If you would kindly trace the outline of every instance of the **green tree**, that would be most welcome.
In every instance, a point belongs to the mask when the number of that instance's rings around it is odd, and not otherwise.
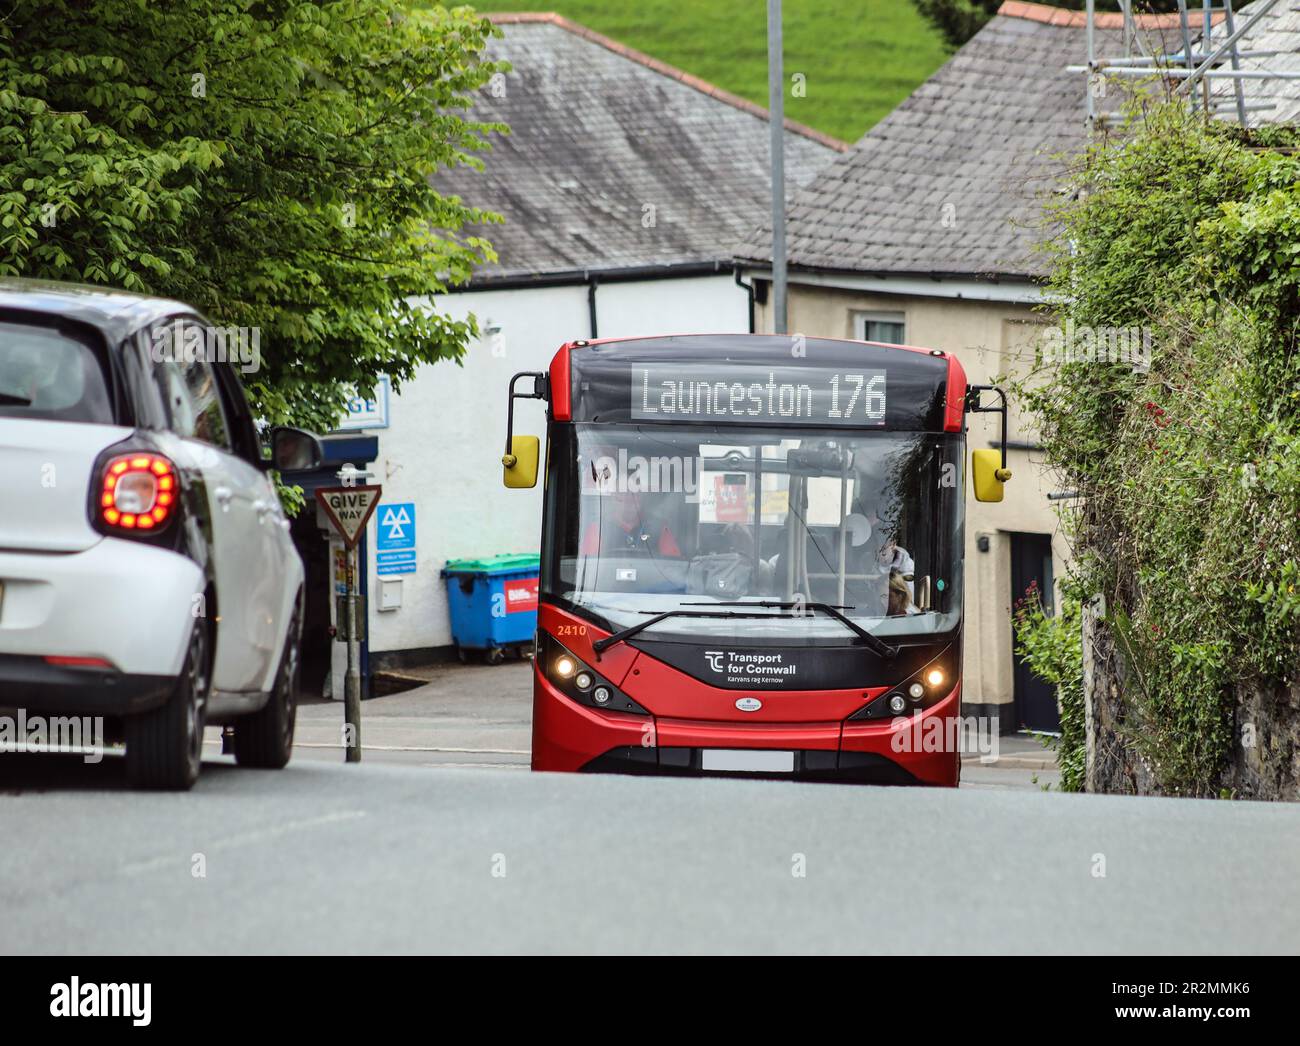
[[[246,378],[257,407],[267,418],[329,428],[338,418],[346,385],[370,391],[381,373],[400,385],[421,363],[460,356],[473,328],[408,303],[466,279],[492,248],[464,227],[496,218],[433,189],[429,177],[440,167],[475,164],[490,126],[465,118],[468,99],[501,69],[482,57],[491,24],[467,8],[435,8],[412,17],[398,0],[167,0],[15,0],[0,17],[0,274],[98,283],[178,298],[202,308],[215,323],[260,328],[262,366]]]

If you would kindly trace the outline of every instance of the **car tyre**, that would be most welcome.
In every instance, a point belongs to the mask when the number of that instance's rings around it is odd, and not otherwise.
[[[286,637],[285,646],[273,691],[265,706],[257,713],[241,717],[234,723],[234,753],[237,764],[251,768],[282,769],[290,761],[296,720],[301,660],[301,617],[299,609],[295,609]]]
[[[148,712],[128,717],[125,722],[127,776],[133,785],[144,788],[179,790],[189,790],[198,778],[201,762],[204,726],[211,685],[211,659],[208,629],[204,621],[196,621],[191,633],[185,661],[173,692],[162,706]]]

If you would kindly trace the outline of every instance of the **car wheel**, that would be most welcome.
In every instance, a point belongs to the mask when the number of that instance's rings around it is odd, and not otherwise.
[[[196,621],[191,634],[185,661],[175,688],[165,704],[148,712],[129,717],[125,722],[127,776],[138,787],[180,790],[191,789],[199,774],[206,712],[211,685],[209,639],[206,622]]]
[[[258,768],[281,769],[290,761],[296,718],[300,669],[301,637],[301,612],[296,608],[290,623],[273,692],[265,705],[259,712],[236,719],[234,726],[234,750],[238,765]]]
[[[504,662],[505,658],[505,653],[503,649],[499,647],[492,647],[487,650],[484,655],[484,659],[488,665],[498,665]]]

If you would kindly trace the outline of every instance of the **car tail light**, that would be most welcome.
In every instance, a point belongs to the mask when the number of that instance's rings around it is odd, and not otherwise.
[[[149,451],[113,456],[105,463],[99,498],[99,515],[102,522],[114,528],[130,531],[156,531],[165,527],[174,514],[178,488],[175,469],[170,459]]]

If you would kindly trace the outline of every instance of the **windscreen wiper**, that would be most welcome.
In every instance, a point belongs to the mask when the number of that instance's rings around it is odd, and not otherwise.
[[[746,601],[742,602],[686,604],[685,605],[741,606],[772,609],[821,611],[844,625],[861,638],[878,655],[885,658],[893,658],[898,652],[898,647],[889,645],[855,622],[841,611],[853,607],[841,607],[825,603],[811,602]]]
[[[0,405],[29,406],[33,401],[29,398],[6,393],[0,393]]]
[[[592,643],[592,648],[598,655],[613,645],[626,640],[655,624],[670,617],[714,618],[780,618],[786,615],[759,613],[752,613],[725,611],[714,612],[674,609],[650,616],[645,620]],[[758,606],[758,604],[744,604],[738,603],[729,605],[744,606]],[[719,605],[717,604],[695,604],[699,605]]]

